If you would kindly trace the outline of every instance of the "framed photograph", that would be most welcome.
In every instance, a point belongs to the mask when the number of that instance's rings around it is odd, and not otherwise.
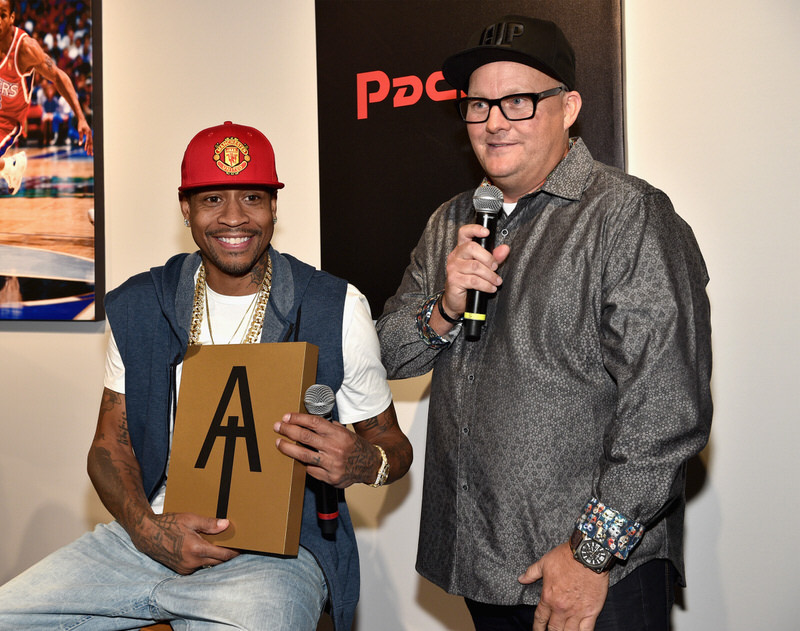
[[[100,320],[104,318],[102,298],[104,293],[101,77],[101,0],[0,0],[0,320]]]

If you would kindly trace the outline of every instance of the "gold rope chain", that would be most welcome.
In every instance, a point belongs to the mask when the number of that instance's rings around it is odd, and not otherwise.
[[[253,344],[258,342],[260,338],[267,304],[270,296],[272,276],[272,266],[271,259],[267,255],[267,268],[258,292],[258,298],[247,333],[241,343]],[[204,264],[201,262],[195,287],[190,333],[189,345],[199,345],[201,326],[206,303],[206,290],[207,284]],[[209,333],[210,331],[210,316],[209,318]]]

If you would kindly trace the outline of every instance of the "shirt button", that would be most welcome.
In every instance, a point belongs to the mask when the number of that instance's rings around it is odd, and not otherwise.
[[[507,237],[509,233],[510,232],[506,229],[502,229],[500,232],[501,236],[503,237]]]
[[[462,430],[463,434],[468,435],[470,431],[468,427],[463,427]]]
[[[475,378],[474,375],[468,375],[467,379],[470,383],[474,382]]]
[[[462,483],[462,490],[467,491],[469,487],[468,488],[468,484],[464,483],[463,485]]]

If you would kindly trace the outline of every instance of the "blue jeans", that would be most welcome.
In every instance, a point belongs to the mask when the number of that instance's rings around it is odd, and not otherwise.
[[[188,576],[179,575],[137,550],[124,530],[117,522],[98,525],[95,530],[52,554],[0,588],[0,629],[59,631],[78,629],[82,631],[138,629],[155,621],[169,620],[176,631],[209,631],[219,629],[314,631],[327,598],[325,577],[311,553],[301,547],[297,558],[243,554],[217,566],[199,570]]]
[[[674,591],[677,574],[671,562],[664,560],[654,560],[644,564],[610,588],[604,607],[595,623],[595,631],[668,631],[670,627],[670,614],[674,599]],[[465,599],[477,631],[531,631],[536,607],[529,605],[506,606],[485,604]]]

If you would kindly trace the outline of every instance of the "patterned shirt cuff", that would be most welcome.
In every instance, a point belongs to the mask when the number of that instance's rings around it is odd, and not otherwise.
[[[631,520],[617,511],[606,506],[594,497],[586,505],[582,514],[576,522],[575,527],[588,537],[598,542],[611,552],[614,556],[624,561],[630,552],[639,542],[644,534],[645,528],[640,522]]]
[[[436,304],[443,292],[439,292],[429,298],[423,303],[416,316],[416,322],[418,331],[424,343],[429,347],[437,350],[445,348],[450,345],[450,339],[438,335],[429,323],[432,312]]]

